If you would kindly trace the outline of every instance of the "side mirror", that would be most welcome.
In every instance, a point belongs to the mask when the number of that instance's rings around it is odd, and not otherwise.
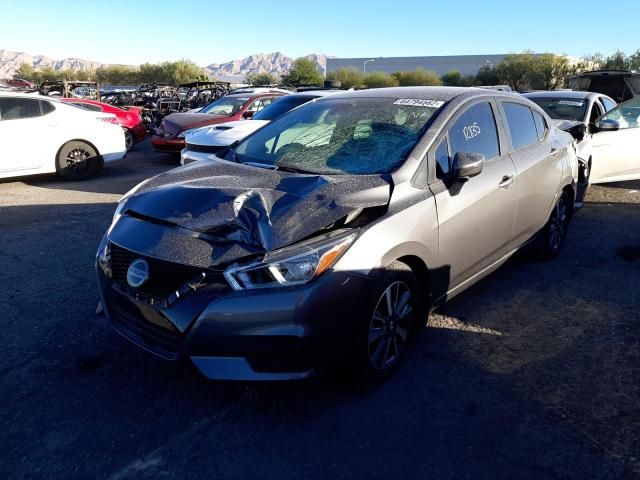
[[[620,126],[619,122],[615,120],[609,119],[603,119],[598,121],[597,120],[596,125],[595,125],[598,131],[615,131],[619,130]]]
[[[482,171],[485,159],[484,155],[475,153],[457,152],[453,160],[452,171],[455,180],[464,182],[477,175],[481,173]]]
[[[249,119],[253,117],[255,113],[255,111],[252,111],[248,110],[244,112],[242,116],[246,119]]]

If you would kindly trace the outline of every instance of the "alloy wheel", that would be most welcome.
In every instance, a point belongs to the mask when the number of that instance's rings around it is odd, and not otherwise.
[[[126,130],[124,134],[125,136],[125,146],[127,151],[128,151],[133,147],[134,141],[133,136],[130,131]]]
[[[565,239],[569,216],[568,215],[568,207],[566,194],[563,194],[557,203],[551,216],[549,226],[549,249],[553,252],[558,252],[562,246]]]
[[[386,369],[394,365],[405,351],[411,325],[413,307],[411,290],[407,284],[401,281],[395,281],[385,290],[378,301],[369,326],[368,339],[369,359],[372,366],[379,370]]]
[[[66,168],[74,172],[81,172],[88,169],[88,164],[87,160],[91,157],[91,153],[85,149],[81,147],[77,147],[68,152],[65,159]]]

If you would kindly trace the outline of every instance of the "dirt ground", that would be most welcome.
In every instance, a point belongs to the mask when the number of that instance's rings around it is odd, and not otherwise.
[[[170,159],[152,154],[144,143],[123,161],[108,167],[100,178],[67,184],[51,176],[0,181],[0,303],[3,355],[0,364],[0,472],[12,479],[43,478],[323,478],[505,478],[620,479],[640,476],[640,181],[591,187],[584,208],[575,215],[564,251],[558,260],[539,263],[522,254],[433,314],[395,377],[381,387],[363,393],[327,378],[285,384],[210,383],[189,367],[173,365],[147,355],[112,332],[95,310],[98,299],[93,270],[94,253],[120,195],[144,178],[172,167]]]

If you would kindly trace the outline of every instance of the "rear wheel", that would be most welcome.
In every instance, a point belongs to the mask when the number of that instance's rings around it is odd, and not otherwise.
[[[369,386],[381,383],[391,376],[401,362],[406,352],[415,323],[416,305],[416,282],[412,270],[406,265],[399,262],[393,262],[382,274],[381,287],[377,291],[368,314],[362,320],[356,332],[355,347],[354,351],[357,377],[362,384]]]
[[[56,172],[63,178],[69,180],[80,180],[88,178],[97,174],[102,165],[101,160],[96,149],[87,143],[82,141],[72,141],[65,144],[59,151],[56,161]]]
[[[125,129],[124,132],[125,138],[125,142],[126,150],[129,151],[133,148],[135,142],[133,134],[130,129]]]
[[[546,259],[551,259],[556,257],[561,251],[565,241],[572,210],[571,200],[567,192],[563,191],[552,211],[548,221],[544,228],[538,244],[537,252],[540,257]]]

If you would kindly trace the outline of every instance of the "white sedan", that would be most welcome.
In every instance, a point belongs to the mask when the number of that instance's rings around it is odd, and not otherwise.
[[[114,115],[90,111],[47,97],[1,92],[0,100],[0,178],[55,172],[65,179],[75,180],[84,179],[96,174],[101,168],[103,163],[123,158],[126,153],[125,139],[122,131]]]
[[[636,97],[621,104],[604,115],[596,121],[596,131],[593,135],[591,147],[592,165],[589,180],[590,184],[632,180],[640,179],[640,97]]]

